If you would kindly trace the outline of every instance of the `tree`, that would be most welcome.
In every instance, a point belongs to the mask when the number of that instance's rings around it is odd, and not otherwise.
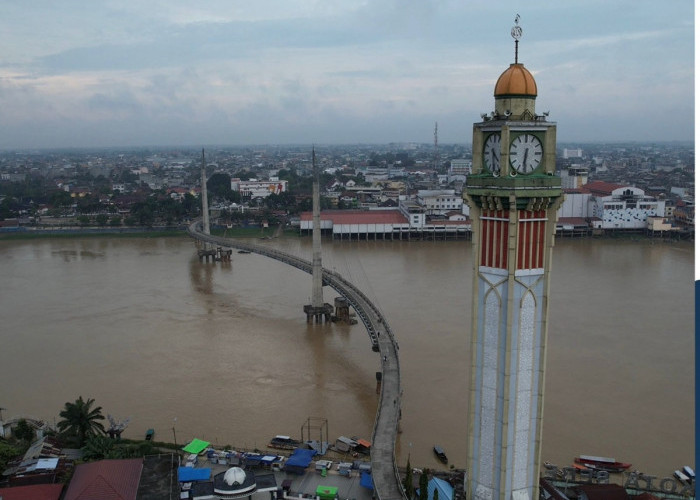
[[[231,178],[228,174],[222,173],[215,173],[206,181],[208,193],[210,193],[213,198],[219,198],[230,199],[231,193]]]
[[[74,403],[66,402],[64,409],[58,415],[63,419],[58,422],[57,426],[62,435],[67,439],[74,442],[79,447],[84,446],[88,437],[105,433],[105,428],[100,421],[105,419],[101,412],[101,407],[92,408],[95,400],[91,398],[84,400],[81,395]]]
[[[419,481],[419,500],[428,500],[428,473],[427,469],[424,469],[421,474]]]
[[[413,489],[413,474],[412,469],[410,463],[410,456],[407,460],[406,469],[406,475],[404,484],[404,488],[407,496],[410,500],[414,496]]]
[[[108,216],[105,214],[97,214],[95,218],[96,223],[101,227],[103,227],[107,225],[108,220]]]
[[[83,458],[87,460],[98,460],[110,457],[114,446],[114,441],[108,437],[103,435],[93,435],[88,437],[85,444],[82,448],[83,454]]]
[[[0,470],[5,470],[8,462],[22,453],[24,452],[15,446],[8,443],[4,440],[0,440]]]
[[[13,435],[18,439],[25,441],[30,442],[34,439],[35,435],[35,431],[29,424],[25,419],[20,419],[17,424],[13,431]]]
[[[73,200],[71,196],[67,191],[63,190],[55,190],[49,194],[49,203],[55,207],[67,207],[73,204]]]

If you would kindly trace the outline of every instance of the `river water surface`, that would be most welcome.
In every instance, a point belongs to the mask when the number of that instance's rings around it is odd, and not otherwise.
[[[258,255],[234,253],[231,265],[199,262],[193,242],[186,238],[123,239],[107,237],[0,242],[1,289],[0,400],[4,419],[24,414],[54,422],[66,401],[90,397],[117,420],[131,418],[125,437],[141,437],[148,428],[156,429],[156,440],[186,442],[197,436],[222,446],[261,448],[277,433],[314,439],[346,435],[370,439],[377,402],[375,375],[381,364],[362,325],[308,325],[302,310],[311,295],[311,276],[283,264]],[[578,454],[616,457],[647,473],[665,477],[684,464],[694,465],[694,326],[693,245],[639,241],[560,239],[554,248],[543,435],[543,459],[567,467]],[[335,270],[361,288],[381,308],[399,341],[403,394],[403,415],[397,449],[400,466],[410,453],[412,466],[442,467],[432,454],[432,444],[441,444],[454,467],[465,467],[472,267],[470,242],[323,241],[324,267]],[[311,238],[289,237],[261,242],[311,259]],[[325,300],[333,304],[334,290],[325,288]]]

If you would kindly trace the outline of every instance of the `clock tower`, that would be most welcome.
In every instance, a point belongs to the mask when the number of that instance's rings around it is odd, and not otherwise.
[[[518,44],[522,33],[517,15],[511,34],[515,40],[515,62],[501,74],[494,87],[495,109],[473,125],[473,174],[468,176],[464,196],[471,210],[474,268],[471,337],[471,355],[467,469],[464,483],[468,499],[511,500],[535,500],[538,494],[549,292],[549,277],[556,222],[556,212],[563,199],[560,177],[555,176],[556,124],[547,120],[548,112],[538,115],[535,110],[537,87],[533,76],[518,59]]]

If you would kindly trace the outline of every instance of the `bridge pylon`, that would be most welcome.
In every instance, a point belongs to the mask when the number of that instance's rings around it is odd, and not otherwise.
[[[310,323],[314,320],[318,324],[325,319],[326,322],[331,321],[333,306],[323,302],[323,285],[322,272],[323,274],[321,251],[320,203],[320,191],[318,170],[316,165],[315,154],[315,150],[312,148],[313,184],[312,202],[313,212],[312,245],[313,258],[312,259],[312,297],[311,304],[304,306],[304,311],[307,316],[307,322]]]

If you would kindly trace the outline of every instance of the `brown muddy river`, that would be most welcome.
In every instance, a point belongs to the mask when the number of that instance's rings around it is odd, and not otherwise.
[[[375,378],[380,362],[362,325],[307,325],[302,306],[310,301],[311,276],[260,255],[235,253],[231,266],[198,262],[193,242],[186,238],[124,239],[108,238],[0,242],[1,296],[0,401],[4,418],[25,415],[55,421],[65,402],[90,397],[117,419],[131,418],[125,437],[141,437],[148,428],[156,429],[156,440],[185,442],[197,436],[221,446],[263,448],[276,433],[299,437],[309,416],[326,420],[330,442],[342,435],[370,438],[376,409]],[[665,477],[684,464],[694,466],[694,251],[691,243],[560,239],[554,248],[543,439],[543,459],[566,467],[577,454],[615,457],[645,472]],[[466,466],[467,385],[472,263],[470,242],[323,242],[324,264],[358,285],[383,311],[399,342],[404,398],[397,462],[403,466],[410,451],[412,466],[442,467],[432,454],[432,444],[440,444],[455,467]],[[284,238],[266,243],[311,259],[311,239]],[[324,299],[332,304],[335,293],[326,287]]]

